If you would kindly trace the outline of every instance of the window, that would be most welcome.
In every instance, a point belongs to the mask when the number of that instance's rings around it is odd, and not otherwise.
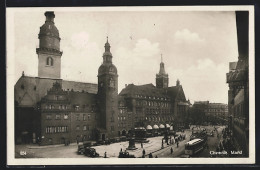
[[[111,126],[111,131],[114,131],[114,126]]]
[[[56,114],[56,119],[60,119],[60,114]]]
[[[49,114],[47,114],[46,117],[47,120],[50,120],[51,119],[51,115]]]
[[[59,100],[59,96],[55,96],[55,100]]]
[[[76,115],[76,120],[81,120],[79,118],[79,114]]]
[[[64,105],[62,105],[62,109],[65,110],[66,108],[66,106]]]
[[[88,114],[88,120],[90,120],[91,116],[92,115]]]
[[[86,118],[86,115],[84,113],[83,115],[83,119],[85,122]]]
[[[79,129],[80,131],[80,126],[78,124],[76,127],[77,132]]]
[[[48,57],[46,61],[46,65],[49,66],[53,66],[53,59],[50,57]]]
[[[64,119],[68,119],[68,114],[65,114],[64,117]]]
[[[77,110],[79,110],[79,106],[75,106],[75,110],[79,111]]]
[[[83,127],[84,132],[85,131],[87,130],[87,126],[85,124]]]
[[[59,105],[59,109],[61,110],[62,109],[62,105]]]

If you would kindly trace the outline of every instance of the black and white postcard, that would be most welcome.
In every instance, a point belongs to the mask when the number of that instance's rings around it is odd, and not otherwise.
[[[255,130],[254,43],[254,6],[162,6],[160,7],[74,7],[6,8],[7,73],[7,165],[91,165],[114,164],[255,164]]]

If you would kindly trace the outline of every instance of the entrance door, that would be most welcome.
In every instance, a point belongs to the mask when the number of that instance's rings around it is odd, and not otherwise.
[[[105,141],[105,134],[102,134],[102,141]]]

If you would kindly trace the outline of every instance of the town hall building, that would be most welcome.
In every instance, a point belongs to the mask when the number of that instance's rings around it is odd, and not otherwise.
[[[111,47],[107,39],[103,56],[103,61],[101,65],[97,70],[98,82],[97,84],[64,80],[60,78],[61,72],[61,65],[62,53],[60,49],[60,43],[61,39],[57,28],[54,22],[55,14],[51,11],[45,12],[46,20],[44,24],[40,27],[40,31],[38,35],[39,43],[39,48],[35,49],[38,56],[38,77],[26,76],[24,72],[14,86],[15,97],[15,140],[16,144],[23,143],[39,143],[42,145],[61,144],[68,140],[71,142],[91,140],[102,141],[115,138],[121,136],[125,136],[128,132],[136,127],[143,127],[147,129],[156,129],[169,127],[176,128],[184,125],[189,105],[179,80],[178,79],[175,86],[169,87],[169,78],[165,71],[163,62],[160,63],[160,70],[156,77],[156,87],[152,84],[140,85],[128,84],[118,95],[118,74],[116,66],[112,62],[113,55],[110,50]]]

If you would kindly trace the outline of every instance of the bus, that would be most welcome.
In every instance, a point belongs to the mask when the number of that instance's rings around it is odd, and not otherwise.
[[[185,144],[185,154],[188,155],[192,156],[193,155],[204,149],[205,141],[204,139],[194,139],[190,141]]]

